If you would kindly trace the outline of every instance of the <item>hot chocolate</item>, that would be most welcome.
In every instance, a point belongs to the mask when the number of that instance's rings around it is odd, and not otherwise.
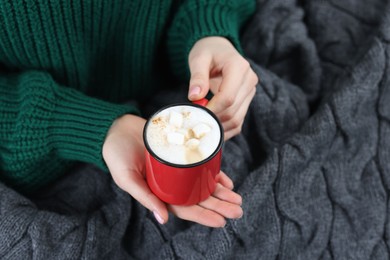
[[[146,140],[148,145],[155,155],[161,159],[170,163],[184,165],[196,163],[206,159],[212,155],[217,149],[220,143],[221,135],[221,130],[219,124],[214,117],[210,115],[207,111],[196,106],[186,105],[178,105],[169,107],[159,112],[151,118],[146,129]]]

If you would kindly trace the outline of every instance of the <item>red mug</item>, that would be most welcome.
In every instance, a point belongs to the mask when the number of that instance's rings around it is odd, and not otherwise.
[[[143,135],[145,145],[146,171],[146,178],[148,185],[153,193],[160,199],[168,204],[179,205],[194,205],[208,198],[215,190],[218,181],[221,163],[223,140],[223,129],[221,124],[215,114],[205,107],[207,103],[206,98],[199,101],[191,103],[183,103],[171,105],[162,108],[149,118],[145,125]],[[148,143],[146,134],[148,126],[152,118],[160,112],[173,106],[190,106],[199,108],[206,112],[214,118],[219,128],[220,134],[220,139],[217,147],[211,155],[204,159],[198,162],[187,164],[176,164],[165,160],[158,156],[151,148]]]

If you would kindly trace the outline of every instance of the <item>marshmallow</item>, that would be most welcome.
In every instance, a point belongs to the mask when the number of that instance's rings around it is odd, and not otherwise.
[[[201,138],[207,133],[211,131],[211,129],[207,124],[201,123],[192,128],[192,130],[196,138]]]
[[[169,122],[169,124],[178,128],[180,128],[182,126],[183,122],[183,116],[182,114],[175,111],[170,111]]]
[[[182,145],[184,144],[184,140],[185,138],[183,134],[174,132],[169,132],[171,133],[167,133],[167,140],[169,144]]]
[[[193,139],[189,139],[186,143],[185,145],[190,149],[193,150],[197,149],[199,145],[200,141],[198,139],[192,138]]]
[[[185,139],[187,140],[191,138],[190,133],[191,132],[187,129],[180,128],[182,129],[177,129],[176,132],[184,135]]]

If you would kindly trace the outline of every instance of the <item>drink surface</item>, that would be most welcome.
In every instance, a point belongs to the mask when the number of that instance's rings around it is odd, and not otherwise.
[[[146,136],[147,142],[151,150],[160,158],[171,163],[183,165],[195,163],[202,161],[212,155],[218,147],[220,142],[221,134],[219,125],[213,117],[203,109],[197,107],[184,105],[174,106],[165,109],[152,117],[148,125],[146,131]]]

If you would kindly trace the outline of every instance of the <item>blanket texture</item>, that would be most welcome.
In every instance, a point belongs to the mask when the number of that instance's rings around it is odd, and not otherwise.
[[[243,197],[244,216],[238,220],[229,221],[224,228],[214,229],[183,221],[171,216],[169,224],[159,225],[151,213],[114,185],[109,175],[89,165],[80,165],[53,185],[27,198],[0,183],[0,259],[388,259],[390,255],[389,195],[390,191],[390,1],[382,0],[259,0],[256,14],[246,26],[242,36],[244,50],[260,80],[256,95],[250,107],[242,133],[224,145],[223,170],[235,180],[235,188]],[[159,96],[159,102],[153,102],[150,110],[177,99],[182,101],[186,93],[171,94]]]

